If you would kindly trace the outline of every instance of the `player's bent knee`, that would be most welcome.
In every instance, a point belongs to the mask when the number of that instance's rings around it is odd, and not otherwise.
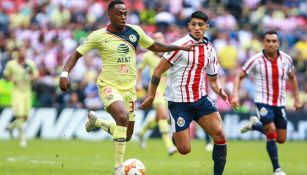
[[[187,144],[176,144],[177,149],[179,153],[183,155],[187,154],[191,152],[191,146]]]
[[[191,152],[191,148],[185,147],[181,147],[179,148],[177,147],[179,153],[183,155],[185,155]]]
[[[117,125],[126,126],[128,126],[129,119],[128,118],[128,114],[126,113],[120,113],[122,114],[118,114],[115,119]]]
[[[278,138],[276,141],[277,143],[282,144],[286,142],[286,138]]]
[[[226,138],[225,134],[223,130],[219,130],[215,132],[214,133],[212,136],[213,140],[216,141],[226,140]]]

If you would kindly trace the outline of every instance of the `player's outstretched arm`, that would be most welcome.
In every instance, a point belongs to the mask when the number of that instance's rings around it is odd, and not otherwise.
[[[299,91],[296,75],[295,76],[294,71],[292,71],[288,73],[288,76],[293,90],[294,102],[294,106],[295,110],[298,110],[302,108],[303,106],[302,101],[301,103],[299,95]]]
[[[148,94],[146,98],[139,107],[141,109],[145,109],[150,108],[155,98],[156,91],[160,81],[161,75],[168,70],[171,66],[171,64],[164,59],[162,58],[158,65],[156,67],[153,73],[149,87]]]
[[[153,42],[155,43],[151,45],[151,46],[146,49],[148,49],[154,52],[166,52],[179,50],[192,51],[194,50],[194,47],[199,45],[199,43],[190,44],[186,45],[181,45],[179,46],[166,44],[158,42]]]
[[[67,91],[69,90],[69,83],[67,78],[68,76],[68,74],[75,65],[80,57],[82,56],[78,51],[74,51],[71,55],[66,62],[64,66],[63,71],[61,74],[59,84],[61,90],[66,92]]]
[[[241,80],[247,76],[247,74],[243,71],[241,69],[240,73],[241,74],[239,74],[235,77],[234,82],[232,96],[231,105],[233,109],[237,109],[239,106],[239,95],[238,95],[241,82]]]

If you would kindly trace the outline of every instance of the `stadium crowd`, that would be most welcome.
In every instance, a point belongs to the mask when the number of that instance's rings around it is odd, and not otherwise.
[[[93,30],[106,26],[108,22],[106,11],[108,0],[20,0],[1,0],[0,6],[0,102],[10,84],[3,80],[2,72],[7,62],[18,55],[17,48],[23,45],[27,48],[27,58],[35,61],[39,70],[39,80],[34,84],[35,94],[35,107],[70,107],[96,109],[100,109],[104,106],[99,99],[96,83],[96,79],[101,69],[102,63],[96,52],[92,52],[80,60],[69,76],[72,81],[70,93],[62,93],[58,87],[58,79],[63,67],[63,63],[68,56],[86,37]],[[226,91],[230,94],[232,90],[234,76],[238,73],[242,65],[248,58],[261,50],[261,34],[270,29],[276,29],[279,33],[282,50],[291,55],[294,61],[302,100],[307,103],[307,2],[303,0],[219,0],[215,1],[201,0],[125,0],[128,10],[128,23],[140,25],[150,36],[157,31],[164,32],[168,44],[188,33],[186,25],[189,16],[196,10],[204,10],[209,16],[210,22],[210,28],[207,36],[216,49],[220,66],[221,79]],[[244,112],[252,108],[252,100],[255,89],[248,78],[242,82],[242,90],[240,94],[243,106],[240,110]],[[218,98],[217,103],[221,111],[227,111],[231,108]],[[292,110],[292,95],[287,95],[287,109]],[[139,48],[137,52],[138,63],[142,58],[143,49]],[[148,85],[149,76],[145,76],[144,85]]]

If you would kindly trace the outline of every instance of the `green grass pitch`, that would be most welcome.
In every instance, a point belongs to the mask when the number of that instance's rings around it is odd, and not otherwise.
[[[113,175],[113,147],[111,141],[101,141],[97,142],[91,141],[67,140],[30,140],[27,148],[23,149],[19,147],[17,140],[0,140],[0,174],[3,175]],[[212,169],[213,163],[211,157],[211,153],[205,151],[204,146],[204,142],[200,140],[194,140],[192,143],[192,152],[184,156],[177,154],[170,157],[167,154],[161,139],[152,139],[147,142],[147,150],[140,150],[137,143],[133,141],[127,144],[126,159],[131,158],[136,158],[140,160],[146,165],[147,175],[212,175]],[[228,154],[226,167],[224,173],[226,175],[273,175],[272,171],[271,164],[267,155],[264,141],[228,141]],[[307,175],[307,142],[290,142],[283,145],[278,145],[280,158],[280,163],[285,172],[289,175]]]

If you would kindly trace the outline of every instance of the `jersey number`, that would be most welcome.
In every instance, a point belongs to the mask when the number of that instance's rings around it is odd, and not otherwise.
[[[129,110],[130,108],[129,112],[131,113],[135,111],[135,102],[133,101],[128,102],[130,103],[130,107]]]

